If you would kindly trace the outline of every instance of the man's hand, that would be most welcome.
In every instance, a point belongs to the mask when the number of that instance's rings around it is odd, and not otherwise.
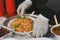
[[[25,10],[29,8],[32,4],[32,1],[30,0],[26,0],[20,4],[17,9],[17,11],[18,15],[25,12]]]

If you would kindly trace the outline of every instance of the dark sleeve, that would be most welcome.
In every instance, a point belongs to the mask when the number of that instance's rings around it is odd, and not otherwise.
[[[60,25],[60,10],[56,13],[57,19]]]
[[[40,14],[40,13],[46,17],[50,20],[49,23],[50,24],[55,24],[54,20],[53,19],[53,15],[55,14],[53,10],[52,12],[52,9],[49,8],[44,5],[49,1],[47,0],[32,0],[32,5],[27,11],[27,13],[32,13],[30,12],[35,11],[35,12],[36,15]],[[25,0],[16,0],[16,6],[17,6]]]
[[[17,8],[19,4],[23,2],[25,0],[15,0],[16,5],[16,9]]]
[[[43,1],[45,0],[33,0],[32,3],[33,1],[33,5],[31,7],[28,11],[29,12],[35,11],[35,13],[36,15],[41,14],[46,17],[50,20],[49,23],[49,24],[54,25],[55,23],[53,17],[53,16],[55,13],[53,10],[45,6],[44,4],[47,3],[47,0]]]

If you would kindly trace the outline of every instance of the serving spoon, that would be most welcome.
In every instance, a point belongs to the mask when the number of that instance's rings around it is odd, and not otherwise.
[[[58,27],[57,30],[60,31],[60,25],[60,24],[58,24],[57,18],[55,14],[54,17],[54,18],[56,25],[59,25],[59,26],[56,27]]]

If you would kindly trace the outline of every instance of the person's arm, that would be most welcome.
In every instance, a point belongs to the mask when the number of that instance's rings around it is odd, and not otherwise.
[[[23,2],[25,0],[15,0],[16,5],[16,9],[17,8],[19,4]]]
[[[33,4],[32,6],[28,11],[28,12],[32,12],[34,10],[36,15],[41,14],[48,18],[50,20],[49,23],[50,24],[55,24],[53,18],[54,13],[55,14],[53,10],[45,6],[45,4],[46,4],[48,0],[32,0]]]

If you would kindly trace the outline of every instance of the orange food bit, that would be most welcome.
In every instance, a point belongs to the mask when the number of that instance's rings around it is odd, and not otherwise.
[[[17,27],[16,30],[18,32],[24,32],[24,29],[22,28]]]

